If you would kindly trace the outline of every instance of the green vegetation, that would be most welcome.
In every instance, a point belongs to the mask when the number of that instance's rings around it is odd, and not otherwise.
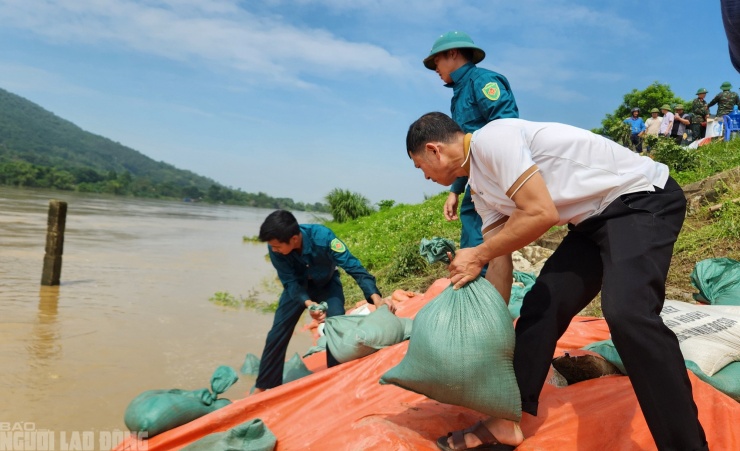
[[[693,152],[696,156],[696,161],[692,168],[681,171],[672,171],[672,175],[679,184],[683,185],[696,182],[731,168],[740,166],[740,139],[727,142],[723,141],[715,141],[708,145],[702,146],[695,150],[686,150],[686,152]]]
[[[370,215],[373,211],[371,206],[369,200],[360,194],[345,190],[336,188],[326,195],[325,199],[329,205],[329,210],[335,222],[342,223],[361,217]]]
[[[251,290],[246,297],[239,297],[238,299],[233,295],[227,292],[217,292],[208,300],[212,303],[219,306],[235,309],[244,308],[262,311],[266,313],[275,311],[277,307],[277,302],[266,302],[259,299],[257,290]]]
[[[645,137],[645,143],[651,150],[651,154],[655,160],[659,161],[665,164],[675,173],[690,171],[696,169],[700,162],[699,153],[695,150],[682,147],[669,137],[660,137],[649,135]]]
[[[382,293],[387,296],[397,289],[424,291],[435,279],[447,276],[445,264],[429,265],[419,252],[421,238],[444,237],[459,243],[460,226],[458,222],[447,222],[442,215],[443,205],[448,195],[446,191],[425,200],[422,204],[410,205],[402,204],[387,208],[358,219],[342,223],[336,222],[324,223],[329,227],[345,242],[350,250],[376,278],[378,286]],[[342,272],[341,276],[347,300],[350,304],[363,299],[363,295],[352,278]]]
[[[157,162],[133,149],[86,131],[23,98],[0,89],[0,185],[46,188],[153,198],[186,199],[214,203],[325,212],[328,208],[322,203],[306,204],[287,198],[273,198],[262,192],[255,194],[225,187],[207,178],[162,162]]]
[[[387,296],[397,289],[423,291],[436,279],[448,276],[444,264],[429,265],[419,254],[420,238],[444,237],[459,243],[459,222],[446,222],[442,215],[442,208],[448,192],[444,192],[417,205],[399,205],[355,220],[342,223],[330,222],[326,223],[348,246],[376,278],[382,293]],[[708,205],[690,213],[674,250],[674,260],[668,276],[669,297],[695,292],[688,277],[697,262],[706,258],[727,257],[740,260],[740,204],[731,201],[740,199],[740,181],[727,181],[717,202],[724,204],[717,212],[711,212]],[[683,186],[732,168],[740,166],[740,139],[731,142],[717,141],[696,150],[678,149],[689,154],[693,162],[692,169],[681,171],[671,169],[672,176]],[[351,277],[341,273],[348,305],[364,298]],[[669,160],[676,151],[671,140],[666,139],[657,146],[656,154]],[[585,310],[584,314],[600,315],[599,299]]]
[[[441,213],[447,194],[446,191],[415,205],[389,205],[368,215],[344,222],[335,221],[325,222],[347,245],[350,250],[376,278],[381,292],[387,297],[396,289],[424,292],[437,278],[447,277],[446,265],[440,264],[429,265],[419,252],[421,238],[443,237],[459,243],[459,222],[447,222]],[[721,194],[716,204],[722,203],[722,207],[712,212],[708,205],[690,212],[674,250],[674,258],[668,277],[668,298],[686,299],[689,293],[695,292],[688,277],[697,262],[706,258],[725,257],[740,259],[740,180],[728,180],[712,187]],[[735,167],[740,167],[740,140],[728,142],[717,141],[694,150],[679,148],[671,139],[656,139],[654,153],[655,159],[663,159],[670,168],[672,176],[683,186]],[[363,299],[363,295],[352,278],[340,271],[348,308]],[[581,313],[597,317],[601,314],[599,297]],[[281,289],[276,279],[270,281],[269,294],[275,308],[275,300]],[[230,300],[223,303],[249,306],[247,302]],[[678,166],[691,169],[676,170]]]
[[[666,103],[673,107],[678,104],[684,104],[688,114],[689,106],[686,101],[674,94],[668,85],[659,83],[657,81],[652,84],[642,91],[635,89],[624,95],[623,101],[612,114],[607,114],[602,121],[602,127],[592,130],[595,134],[601,134],[607,136],[626,147],[630,147],[629,136],[629,127],[622,122],[631,115],[631,109],[636,107],[640,109],[640,116],[644,119],[650,117],[649,111],[653,108],[659,108]]]

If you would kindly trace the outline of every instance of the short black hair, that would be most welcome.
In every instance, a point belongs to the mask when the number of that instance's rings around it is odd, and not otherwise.
[[[466,48],[462,47],[464,48],[457,48],[458,51],[463,57],[465,59],[469,62],[473,60],[474,58],[474,50],[471,48]]]
[[[288,243],[292,237],[300,234],[300,230],[299,225],[294,215],[288,211],[284,210],[276,210],[267,216],[261,226],[258,238],[262,242],[267,242],[276,239],[281,243]]]
[[[406,139],[407,154],[410,158],[414,155],[419,153],[423,150],[425,145],[430,142],[442,142],[447,143],[451,142],[458,133],[462,133],[462,130],[455,121],[445,114],[440,112],[430,112],[422,116],[413,123],[409,128]]]

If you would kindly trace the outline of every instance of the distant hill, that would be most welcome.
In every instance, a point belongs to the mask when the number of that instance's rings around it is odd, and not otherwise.
[[[273,198],[264,193],[253,194],[225,187],[210,179],[186,170],[179,169],[165,162],[158,162],[133,149],[104,137],[88,132],[44,109],[38,105],[0,88],[0,185],[40,187],[89,192],[103,192],[144,197],[185,198],[196,200],[262,207],[326,211],[326,205],[319,203],[308,205],[285,198]]]

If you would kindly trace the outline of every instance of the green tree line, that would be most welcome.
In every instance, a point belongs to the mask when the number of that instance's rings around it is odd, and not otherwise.
[[[0,185],[68,190],[90,193],[101,193],[149,198],[181,199],[192,201],[256,207],[306,211],[327,212],[328,206],[319,202],[311,203],[296,202],[289,198],[275,198],[261,192],[255,194],[224,187],[213,183],[206,190],[194,185],[180,186],[172,182],[157,183],[146,177],[135,177],[128,171],[119,172],[112,170],[104,174],[89,168],[79,168],[63,169],[36,165],[23,161],[0,161]]]
[[[248,193],[221,185],[210,179],[186,170],[182,170],[164,162],[158,162],[135,150],[106,138],[88,132],[21,97],[0,88],[0,185],[44,188],[154,198],[168,198],[269,208],[279,208],[325,212],[329,208],[320,202],[312,203],[296,202],[289,198],[275,198],[263,193]]]

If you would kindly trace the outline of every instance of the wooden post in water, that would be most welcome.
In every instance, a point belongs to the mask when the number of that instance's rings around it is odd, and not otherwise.
[[[67,208],[67,203],[62,201],[54,200],[50,200],[49,205],[46,244],[43,269],[41,281],[41,285],[52,286],[60,284],[60,278],[62,262],[63,247]]]

